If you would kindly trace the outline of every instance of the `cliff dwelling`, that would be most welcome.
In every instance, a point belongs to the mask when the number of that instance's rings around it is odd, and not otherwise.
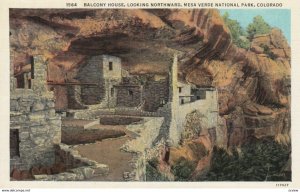
[[[203,115],[217,109],[217,96],[214,88],[204,89],[185,83],[177,81],[177,56],[175,56],[169,75],[158,80],[154,75],[130,75],[128,71],[122,69],[121,59],[117,57],[108,55],[92,56],[79,70],[75,78],[78,82],[62,82],[57,85],[47,77],[48,71],[47,64],[41,55],[33,58],[30,72],[25,72],[12,76],[12,99],[16,97],[12,106],[12,118],[29,118],[28,125],[18,123],[11,126],[11,171],[15,174],[17,168],[29,170],[36,166],[41,165],[50,167],[57,165],[57,158],[55,148],[60,142],[71,145],[90,143],[109,138],[118,138],[123,136],[128,143],[137,142],[133,132],[126,128],[133,123],[138,125],[147,122],[162,118],[156,126],[156,137],[142,138],[153,144],[158,138],[167,140],[176,146],[180,139],[177,134],[183,132],[185,115],[201,107]],[[59,109],[55,110],[55,100],[60,100],[53,95],[56,86],[65,86],[69,90],[67,95],[68,107],[64,112]],[[36,160],[27,154],[34,144],[38,144],[39,152],[49,154]],[[53,123],[55,121],[56,129],[51,129],[54,135],[52,140],[46,139],[45,130],[49,134],[50,128],[44,130],[40,127]],[[30,73],[32,85],[19,87],[20,76],[27,77]],[[129,179],[142,179],[145,175],[135,175]],[[210,96],[200,98],[199,93],[204,93]],[[211,123],[210,128],[216,129],[217,123]],[[27,107],[27,111],[21,112],[20,107]],[[31,104],[27,106],[23,106],[26,99]],[[59,165],[67,169],[69,165]],[[38,100],[33,100],[34,96],[38,96]],[[22,146],[29,142],[35,143],[28,145]],[[33,69],[40,74],[34,74]],[[31,151],[32,155],[36,155],[34,151]],[[35,132],[39,133],[33,138]],[[110,145],[115,145],[113,140]]]
[[[253,36],[248,49],[242,48],[234,44],[229,28],[218,10],[211,9],[179,10],[88,10],[40,10],[24,10],[10,9],[10,58],[10,180],[65,181],[193,181],[222,180],[221,173],[216,171],[227,166],[217,164],[234,159],[242,163],[249,161],[242,154],[254,153],[259,148],[263,152],[252,155],[258,160],[257,155],[271,153],[267,146],[282,152],[280,156],[283,163],[277,163],[269,179],[274,180],[278,179],[288,180],[290,175],[290,47],[284,40],[283,34],[277,29],[270,29],[267,35]],[[244,177],[229,175],[232,180],[256,180],[246,174],[250,169],[245,170]],[[186,169],[191,170],[187,176],[183,174]],[[279,179],[276,174],[279,170],[281,174]],[[263,174],[258,180],[265,179]],[[269,173],[266,167],[261,169]]]

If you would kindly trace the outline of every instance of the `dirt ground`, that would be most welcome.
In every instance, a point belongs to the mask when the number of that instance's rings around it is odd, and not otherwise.
[[[129,161],[132,160],[132,154],[121,151],[120,148],[125,142],[131,139],[130,134],[117,138],[113,138],[107,139],[101,141],[97,141],[96,143],[77,146],[75,149],[79,151],[79,154],[92,160],[94,160],[100,163],[107,164],[109,167],[109,174],[105,176],[101,176],[92,178],[89,180],[96,181],[124,181],[123,177],[123,173],[126,172],[131,171],[132,169],[129,164]]]

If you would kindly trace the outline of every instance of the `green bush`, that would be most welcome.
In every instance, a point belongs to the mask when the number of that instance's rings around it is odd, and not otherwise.
[[[213,155],[211,163],[211,167],[207,175],[197,179],[197,180],[218,181],[288,181],[291,177],[289,173],[288,174],[284,173],[283,168],[287,163],[289,159],[290,151],[290,146],[287,146],[276,143],[272,138],[268,138],[260,139],[252,138],[244,144],[241,148],[241,152],[240,156],[235,149],[230,156],[224,149],[214,148],[213,151]]]
[[[260,47],[262,47],[264,51],[265,54],[268,55],[269,58],[273,59],[273,60],[277,58],[275,54],[272,52],[271,52],[270,48],[266,45],[260,45]]]
[[[253,39],[255,35],[267,34],[270,33],[271,29],[271,26],[266,22],[265,21],[262,16],[258,15],[253,18],[253,22],[249,24],[247,28],[248,37],[251,41]]]
[[[175,177],[175,181],[189,181],[191,176],[194,171],[196,167],[196,163],[188,160],[182,157],[180,158],[179,158],[171,168],[172,172],[173,173]]]
[[[201,143],[191,142],[193,143],[189,143],[188,145],[189,147],[193,152],[196,156],[198,160],[199,160],[204,157],[208,154],[208,152],[204,145]]]
[[[239,22],[236,20],[230,19],[229,16],[228,12],[225,12],[223,16],[223,19],[225,24],[228,28],[230,30],[231,36],[233,43],[239,47],[246,49],[247,49],[250,47],[250,43],[248,39],[246,37],[247,35],[245,31],[241,26]]]
[[[149,160],[146,165],[146,180],[149,181],[168,181],[168,178],[166,177],[157,170],[158,160],[156,158],[152,158],[154,159]]]

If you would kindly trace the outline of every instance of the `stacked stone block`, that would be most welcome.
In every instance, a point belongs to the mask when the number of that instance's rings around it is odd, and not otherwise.
[[[45,61],[42,56],[34,56],[35,68],[35,77],[32,81],[33,84],[32,89],[12,89],[10,99],[10,129],[17,129],[19,134],[18,136],[19,154],[11,157],[11,168],[25,169],[28,170],[33,166],[51,166],[55,161],[54,145],[61,142],[61,117],[55,113],[54,104],[54,98],[53,93],[47,90],[46,79],[45,75],[46,75],[47,66]],[[12,74],[11,77],[13,79]]]

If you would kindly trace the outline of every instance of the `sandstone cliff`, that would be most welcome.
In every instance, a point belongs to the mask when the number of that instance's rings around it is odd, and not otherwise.
[[[250,134],[257,137],[274,136],[279,142],[290,143],[290,48],[280,30],[274,29],[268,34],[257,36],[253,39],[250,50],[238,48],[232,42],[229,31],[217,10],[208,9],[194,10],[66,10],[31,10],[11,9],[10,14],[10,33],[11,65],[16,73],[28,70],[31,55],[41,54],[45,56],[49,64],[48,79],[53,82],[76,81],[75,77],[78,69],[88,57],[101,54],[110,54],[118,56],[122,59],[123,65],[129,72],[141,74],[148,73],[167,74],[175,50],[180,52],[180,64],[179,77],[189,82],[201,86],[214,86],[218,88],[219,100],[220,128],[223,135],[218,145],[224,147],[239,146]],[[56,87],[57,108],[64,108],[67,104],[65,87]]]

